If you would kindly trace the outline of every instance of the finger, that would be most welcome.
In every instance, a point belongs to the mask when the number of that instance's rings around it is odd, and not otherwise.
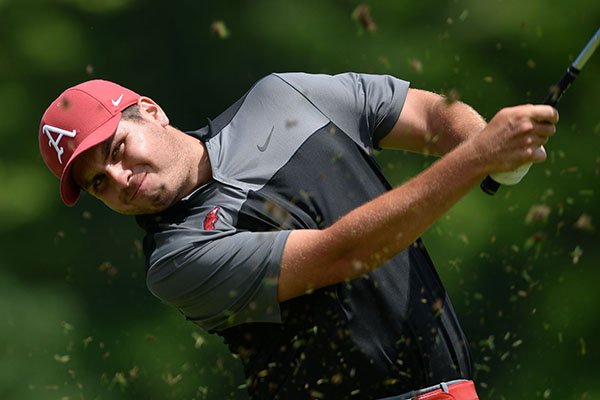
[[[549,138],[549,136],[545,135],[529,134],[525,139],[525,145],[530,148],[538,147],[544,145],[548,142]]]
[[[554,135],[556,132],[556,127],[554,123],[533,121],[533,131],[534,131],[536,135],[546,137]]]
[[[544,147],[540,146],[533,149],[532,148],[533,153],[532,156],[533,162],[538,163],[545,161],[547,157],[547,154]]]
[[[528,137],[527,144],[528,144],[530,148],[536,148],[542,146],[543,146],[549,141],[549,137],[547,136],[533,136],[529,138]]]
[[[547,105],[533,105],[530,110],[531,114],[530,115],[533,120],[540,122],[548,122],[554,124],[558,123],[559,119],[559,115],[558,110],[551,106]]]

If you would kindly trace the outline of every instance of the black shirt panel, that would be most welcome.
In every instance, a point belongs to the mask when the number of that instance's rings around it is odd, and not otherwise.
[[[233,351],[243,356],[255,398],[304,398],[312,389],[328,398],[345,398],[341,395],[368,387],[364,398],[379,397],[406,392],[416,387],[425,387],[446,380],[470,377],[470,361],[465,339],[458,326],[454,312],[425,248],[419,240],[383,266],[360,278],[316,291],[281,304],[283,325],[267,324],[238,326],[219,332]],[[376,167],[374,159],[332,123],[313,134],[261,190],[250,192],[238,215],[238,229],[272,230],[287,229],[315,229],[327,227],[352,210],[386,191],[389,185]]]

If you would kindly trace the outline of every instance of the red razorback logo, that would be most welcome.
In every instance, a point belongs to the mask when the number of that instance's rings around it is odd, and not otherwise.
[[[215,228],[215,224],[218,220],[218,212],[220,208],[220,207],[217,206],[212,209],[206,216],[203,224],[204,230],[214,230]]]

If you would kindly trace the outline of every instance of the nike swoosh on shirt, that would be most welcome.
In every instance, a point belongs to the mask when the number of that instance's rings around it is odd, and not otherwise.
[[[266,151],[271,139],[273,131],[274,131],[274,126],[273,126],[265,142],[262,146],[257,145],[257,149],[261,152],[262,152]]]
[[[111,100],[112,104],[116,107],[119,106],[119,105],[123,98],[123,94],[121,94],[119,98],[115,100]]]

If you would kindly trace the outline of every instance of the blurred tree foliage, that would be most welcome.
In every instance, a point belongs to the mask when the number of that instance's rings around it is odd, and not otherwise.
[[[255,80],[273,71],[341,72],[350,71],[391,74],[412,81],[412,85],[463,99],[489,118],[503,106],[539,101],[600,25],[600,3],[596,0],[555,1],[477,0],[420,1],[272,0],[209,2],[120,0],[0,0],[0,215],[0,395],[2,399],[245,399],[242,369],[221,342],[185,322],[178,313],[152,297],[145,288],[140,231],[131,218],[117,216],[86,196],[71,210],[60,203],[57,183],[39,159],[36,136],[40,117],[47,104],[67,87],[93,77],[115,80],[159,101],[178,128],[197,129],[237,99]],[[481,399],[539,398],[600,399],[597,367],[600,363],[599,280],[600,244],[600,120],[598,109],[600,86],[600,54],[595,55],[560,104],[559,134],[548,144],[549,160],[533,168],[520,186],[504,187],[493,199],[475,189],[424,236],[472,344]],[[434,161],[419,155],[387,152],[378,155],[388,177],[397,185]]]

